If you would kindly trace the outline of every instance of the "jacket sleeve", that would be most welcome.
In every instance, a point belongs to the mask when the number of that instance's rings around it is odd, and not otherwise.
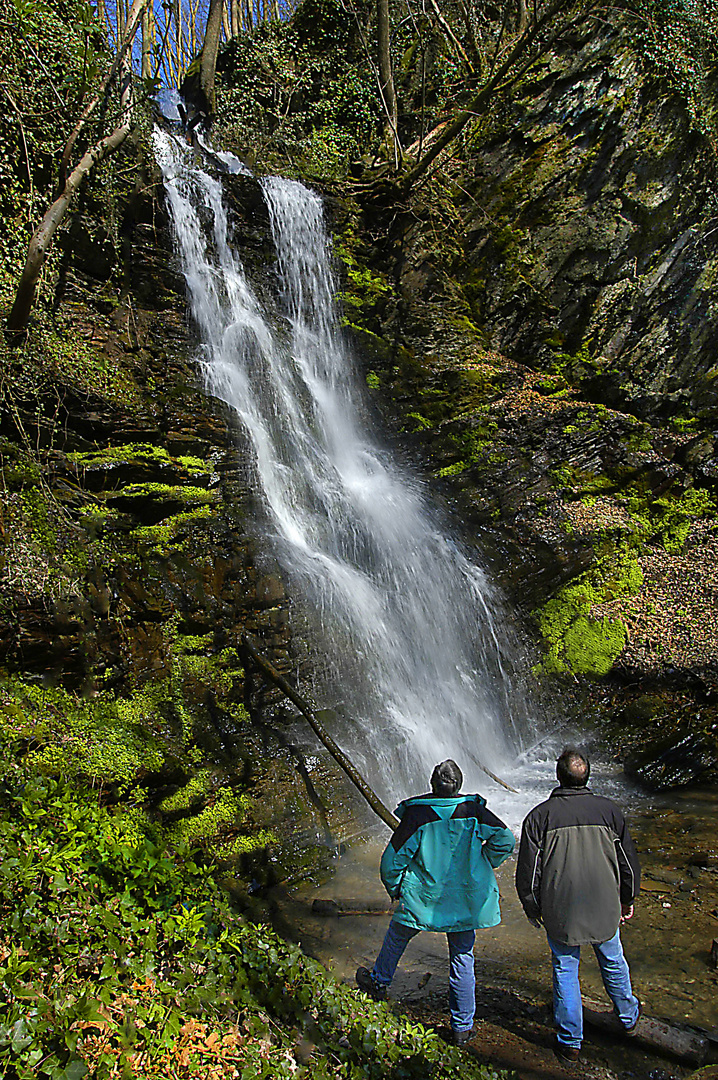
[[[491,866],[495,869],[512,854],[515,844],[515,839],[510,829],[488,809],[484,808],[483,817],[480,827],[480,834],[483,841],[482,852]]]
[[[629,906],[633,903],[639,891],[640,885],[640,867],[637,852],[623,815],[619,813],[615,826],[617,835],[615,846],[619,869],[619,880],[620,900],[622,905]]]
[[[535,817],[531,814],[524,820],[517,863],[515,883],[519,899],[528,918],[536,919],[541,916],[540,898],[541,894],[541,881],[543,865],[542,832]]]
[[[380,865],[380,871],[381,879],[387,892],[392,900],[398,899],[400,895],[401,881],[409,864],[419,848],[421,840],[421,830],[417,828],[412,828],[412,814],[410,808],[401,820],[400,824],[383,853]]]

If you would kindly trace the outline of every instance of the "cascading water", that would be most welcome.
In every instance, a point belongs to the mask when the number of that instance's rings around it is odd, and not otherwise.
[[[450,756],[461,763],[466,775],[465,790],[486,783],[477,762],[498,771],[516,757],[517,741],[509,684],[502,663],[502,651],[491,612],[494,602],[485,575],[435,521],[417,483],[396,468],[386,451],[373,444],[362,421],[363,399],[336,317],[330,252],[319,197],[297,182],[272,177],[262,182],[277,254],[278,310],[264,311],[245,276],[238,254],[230,248],[221,183],[198,167],[187,143],[158,129],[155,138],[192,310],[202,343],[201,360],[208,389],[235,410],[252,443],[275,553],[305,610],[317,652],[329,658],[331,675],[323,692],[343,695],[335,735],[376,788],[388,798],[424,789],[433,763]]]

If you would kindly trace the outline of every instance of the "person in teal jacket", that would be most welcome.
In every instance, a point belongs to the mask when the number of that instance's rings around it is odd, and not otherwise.
[[[359,988],[376,1000],[384,1000],[398,963],[409,941],[420,929],[447,933],[450,959],[449,996],[453,1042],[461,1046],[472,1034],[475,1009],[475,981],[473,951],[476,930],[500,923],[499,895],[494,870],[513,852],[515,841],[511,830],[486,807],[486,800],[477,794],[461,795],[462,774],[458,765],[449,759],[436,766],[431,777],[431,793],[404,800],[395,810],[400,822],[381,859],[381,878],[391,898],[399,901],[373,969],[360,967],[355,975]]]

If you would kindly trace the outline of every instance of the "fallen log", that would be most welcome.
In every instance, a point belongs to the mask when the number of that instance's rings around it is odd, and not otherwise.
[[[644,1015],[639,1018],[635,1038],[644,1046],[687,1062],[700,1065],[706,1061],[710,1048],[710,1041],[697,1032],[678,1027]],[[599,1002],[584,1000],[584,1019],[586,1023],[610,1035],[626,1038],[622,1025],[613,1012],[605,1010]]]
[[[387,901],[367,901],[359,899],[344,899],[340,900],[317,898],[312,902],[312,914],[323,917],[364,916],[386,915],[392,913],[395,906]]]
[[[386,807],[331,736],[318,718],[322,711],[316,709],[312,703],[297,692],[261,653],[250,642],[248,637],[245,633],[242,637],[243,647],[265,676],[272,682],[299,708],[320,740],[347,774],[350,779],[375,812],[393,831],[400,824],[394,814]],[[516,793],[514,789],[485,766],[472,754],[467,754],[476,766],[498,784],[510,791]]]

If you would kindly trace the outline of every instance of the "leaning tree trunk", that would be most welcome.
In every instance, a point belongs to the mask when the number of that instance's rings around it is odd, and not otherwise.
[[[103,160],[111,155],[125,140],[132,129],[130,102],[128,100],[124,111],[125,119],[112,133],[101,140],[87,151],[67,179],[63,190],[48,209],[30,242],[25,264],[17,289],[12,309],[7,322],[7,329],[13,333],[20,333],[25,330],[34,301],[40,274],[47,258],[51,243],[66,214],[72,200],[85,177]]]
[[[138,27],[148,7],[149,0],[134,0],[119,38],[117,52],[96,93],[86,106],[65,144],[59,167],[59,192],[60,198],[65,186],[66,174],[72,152],[78,137],[97,106],[104,98],[112,81],[123,67],[127,53],[134,39]],[[144,34],[143,36],[143,76],[144,74]],[[120,9],[118,5],[118,17]]]

